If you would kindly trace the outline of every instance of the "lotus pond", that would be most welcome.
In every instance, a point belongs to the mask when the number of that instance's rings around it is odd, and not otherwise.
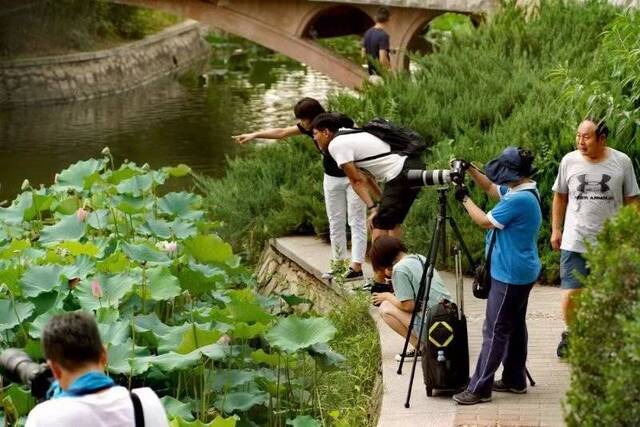
[[[161,397],[173,426],[316,426],[325,424],[326,408],[321,408],[318,387],[320,378],[345,360],[327,345],[337,331],[328,319],[306,315],[287,315],[295,305],[310,302],[294,295],[258,296],[251,273],[216,232],[222,225],[212,220],[203,209],[201,196],[185,191],[166,193],[166,182],[190,175],[190,168],[184,165],[154,169],[129,162],[116,166],[108,149],[103,150],[103,157],[78,162],[57,174],[53,186],[34,188],[25,180],[22,191],[10,205],[0,209],[0,348],[21,347],[36,360],[42,359],[39,337],[48,319],[57,313],[81,310],[95,314],[109,356],[108,371],[121,385],[130,387],[151,386]],[[0,397],[0,406],[6,424],[21,424],[35,403],[26,389],[17,384],[4,384]]]

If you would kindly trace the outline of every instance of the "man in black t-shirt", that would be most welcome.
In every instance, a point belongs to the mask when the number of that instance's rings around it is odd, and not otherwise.
[[[386,25],[389,19],[389,9],[382,7],[376,12],[375,19],[376,24],[371,28],[365,32],[364,38],[362,44],[362,54],[367,57],[368,69],[370,75],[379,75],[379,66],[383,69],[391,69],[390,58],[390,39],[389,34],[385,31]]]

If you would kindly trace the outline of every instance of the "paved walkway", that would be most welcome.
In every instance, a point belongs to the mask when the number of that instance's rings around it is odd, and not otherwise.
[[[515,395],[507,393],[494,393],[492,402],[471,406],[459,406],[448,396],[426,397],[420,364],[417,365],[410,408],[404,408],[411,366],[406,363],[401,376],[396,373],[398,365],[393,356],[402,350],[403,338],[394,333],[379,317],[376,309],[372,307],[372,315],[378,326],[381,344],[384,391],[378,427],[449,426],[564,426],[561,403],[569,383],[569,370],[567,364],[558,360],[555,355],[555,348],[563,327],[559,311],[560,291],[556,288],[535,286],[530,297],[527,320],[529,331],[529,348],[528,367],[537,384],[524,395]],[[330,248],[326,243],[311,237],[288,237],[278,239],[278,245],[287,248],[288,254],[295,254],[295,261],[317,276],[329,266]],[[465,310],[468,321],[469,342],[472,373],[480,349],[485,302],[474,298],[471,293],[471,281],[465,278],[464,294]],[[453,294],[454,275],[442,272],[442,276]],[[365,275],[371,275],[370,267],[366,266]]]

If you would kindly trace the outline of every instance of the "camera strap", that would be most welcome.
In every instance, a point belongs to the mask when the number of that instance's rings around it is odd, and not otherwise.
[[[135,427],[144,427],[145,424],[143,410],[142,406],[141,401],[138,395],[130,391],[129,393],[133,406]]]

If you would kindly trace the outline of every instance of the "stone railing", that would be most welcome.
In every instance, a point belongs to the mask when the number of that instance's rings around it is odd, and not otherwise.
[[[161,32],[132,43],[107,50],[50,57],[32,58],[0,62],[0,108],[19,105],[64,102],[88,99],[120,93],[182,70],[207,57],[209,50],[208,44],[202,39],[200,25],[196,22],[190,20],[176,25]]]

